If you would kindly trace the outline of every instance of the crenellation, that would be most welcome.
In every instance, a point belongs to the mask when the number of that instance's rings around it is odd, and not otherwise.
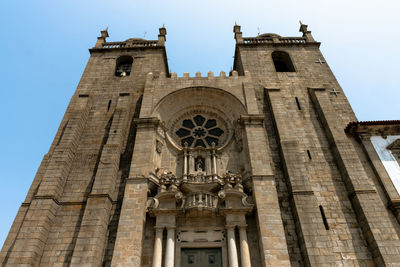
[[[216,81],[213,79],[233,79],[240,78],[245,79],[245,77],[249,78],[250,76],[250,72],[245,70],[244,75],[239,76],[237,71],[231,71],[229,76],[226,76],[226,72],[221,70],[219,76],[215,76],[213,71],[209,71],[206,76],[202,76],[201,72],[196,72],[194,76],[191,76],[189,72],[184,72],[182,76],[180,78],[175,71],[170,74],[170,77],[166,76],[164,72],[162,72],[158,75],[154,75],[153,73],[148,73],[149,76],[150,74],[151,79],[168,79],[166,80],[172,79],[176,79],[184,81],[191,80],[209,80]]]

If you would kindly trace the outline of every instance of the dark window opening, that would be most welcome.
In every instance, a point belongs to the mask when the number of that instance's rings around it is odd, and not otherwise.
[[[209,130],[209,134],[216,136],[218,136],[218,137],[222,135],[224,132],[222,129],[218,128],[214,128],[214,129]]]
[[[208,136],[206,137],[205,138],[205,139],[209,146],[212,146],[212,143],[215,143],[216,147],[218,144],[218,140],[217,138],[213,138],[213,137]]]
[[[198,138],[205,136],[206,133],[204,129],[202,128],[198,128],[194,130],[193,133],[195,137],[200,137]]]
[[[215,119],[212,119],[208,120],[204,127],[208,129],[216,126],[217,124],[216,120]]]
[[[196,125],[201,126],[202,126],[205,120],[206,120],[203,116],[199,115],[197,115],[193,118],[196,124]]]
[[[193,129],[195,126],[192,121],[193,120],[187,119],[185,120],[183,120],[182,124],[183,126],[188,128]]]
[[[118,58],[116,62],[116,68],[115,75],[119,77],[129,76],[130,74],[133,61],[133,58],[130,56],[122,56]]]
[[[297,103],[298,110],[301,110],[301,107],[299,101],[297,97],[295,97],[296,105]]]
[[[326,216],[325,215],[323,207],[320,205],[319,207],[323,221],[324,225],[326,230],[329,230],[329,227]]]
[[[193,146],[198,147],[198,146],[206,148],[206,146],[202,139],[197,139],[195,145]]]
[[[190,137],[185,138],[181,140],[181,144],[184,148],[185,144],[186,142],[189,147],[192,145],[192,144],[194,140],[194,138],[190,136]]]
[[[288,53],[281,51],[276,51],[272,53],[272,58],[277,72],[295,72],[294,66]]]
[[[176,134],[180,137],[181,137],[181,138],[185,136],[190,135],[190,131],[182,128],[180,128],[177,132],[176,130]]]

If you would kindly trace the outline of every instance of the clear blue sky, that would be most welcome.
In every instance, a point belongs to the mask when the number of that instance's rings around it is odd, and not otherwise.
[[[120,41],[133,37],[156,39],[159,27],[164,23],[167,29],[167,53],[171,70],[181,75],[187,70],[192,76],[197,70],[205,74],[211,70],[218,74],[220,70],[229,71],[234,53],[234,42],[232,30],[235,21],[241,25],[244,36],[256,36],[259,26],[261,33],[271,32],[286,36],[300,36],[298,19],[308,24],[316,40],[322,42],[321,49],[327,61],[345,92],[360,120],[400,119],[400,55],[399,51],[400,37],[400,4],[399,0],[373,1],[346,0],[326,1],[317,0],[289,1],[285,0],[277,1],[266,0],[260,1],[208,1],[173,1],[72,0],[64,1],[30,0],[4,1],[0,1],[1,50],[0,79],[1,148],[0,159],[0,244],[2,245],[18,209],[24,198],[44,155],[48,149],[89,57],[88,49],[94,45],[100,30],[109,26],[110,41]]]

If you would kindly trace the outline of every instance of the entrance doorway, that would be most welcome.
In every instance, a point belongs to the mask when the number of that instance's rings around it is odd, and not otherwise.
[[[222,267],[222,257],[221,248],[182,248],[181,255],[181,267]]]

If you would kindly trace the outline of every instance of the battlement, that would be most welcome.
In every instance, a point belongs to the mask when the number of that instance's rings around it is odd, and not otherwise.
[[[175,72],[170,73],[170,77],[169,77],[163,72],[162,71],[158,77],[154,77],[153,73],[152,72],[148,73],[149,78],[154,79],[171,79],[176,80],[176,79],[180,80],[197,79],[236,79],[236,78],[245,76],[246,78],[251,76],[249,71],[245,71],[243,76],[239,76],[239,75],[237,71],[233,70],[229,73],[228,77],[225,71],[221,71],[219,75],[220,76],[214,76],[214,72],[210,71],[206,74],[208,75],[203,77],[201,72],[196,72],[194,76],[191,76],[189,72],[185,72],[184,71],[183,76],[178,77],[177,73]]]

